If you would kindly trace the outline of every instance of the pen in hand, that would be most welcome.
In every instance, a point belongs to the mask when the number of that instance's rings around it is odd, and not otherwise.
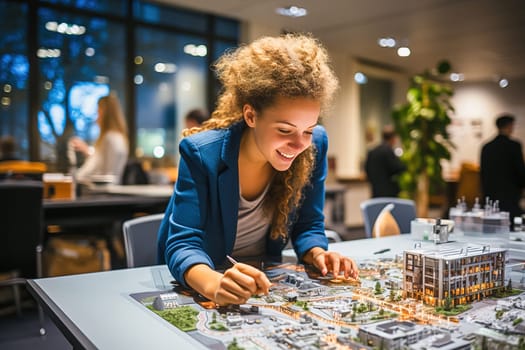
[[[234,265],[236,265],[238,263],[235,259],[228,255],[226,255],[227,259]]]
[[[255,294],[257,295],[264,294],[268,294],[268,287],[269,289],[271,283],[269,281],[265,275],[263,273],[264,279],[264,281],[256,281],[258,290]],[[226,255],[226,257],[230,262],[233,265],[237,265],[238,263],[235,259],[228,255]]]

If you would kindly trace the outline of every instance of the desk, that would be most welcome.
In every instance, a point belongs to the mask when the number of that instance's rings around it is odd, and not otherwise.
[[[44,219],[46,225],[62,225],[66,226],[71,225],[75,226],[82,225],[92,225],[132,217],[133,213],[140,212],[156,213],[163,212],[167,205],[169,198],[164,196],[159,197],[149,196],[127,195],[103,195],[91,195],[83,196],[70,200],[61,200],[45,199],[43,203]]]
[[[107,184],[109,185],[95,186],[90,186],[88,190],[91,193],[97,193],[119,195],[131,195],[145,197],[170,198],[173,193],[174,187],[173,185],[119,185]]]
[[[171,278],[166,266],[142,267],[141,268],[118,270],[88,274],[29,280],[28,285],[31,292],[39,301],[75,348],[97,349],[195,349],[206,349],[203,345],[155,315],[129,296],[139,292],[166,291],[170,289],[169,282]],[[331,244],[330,249],[360,260],[373,256],[380,257],[392,256],[412,247],[415,242],[408,234],[374,239],[365,239]],[[497,236],[475,238],[478,243],[499,245],[503,244],[503,240]],[[391,248],[389,252],[379,255],[371,254],[384,248]],[[433,245],[430,241],[424,245]],[[292,257],[289,250],[287,256]]]
[[[132,293],[139,291],[169,290],[171,277],[166,266],[159,266],[131,269],[115,270],[111,271],[34,280],[28,280],[29,289],[75,349],[149,349],[162,350],[203,348],[203,346],[185,334],[179,331],[149,311],[129,296]]]
[[[78,197],[72,200],[59,200],[47,199],[43,201],[44,223],[44,237],[46,241],[51,235],[56,233],[68,235],[97,236],[105,239],[111,255],[111,266],[115,268],[124,266],[125,260],[119,239],[122,235],[122,223],[140,214],[155,214],[164,212],[169,200],[169,196],[116,195],[108,194],[91,194]]]

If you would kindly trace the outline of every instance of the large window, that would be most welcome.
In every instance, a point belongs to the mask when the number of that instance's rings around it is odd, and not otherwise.
[[[78,136],[92,144],[98,136],[97,115],[97,102],[100,97],[108,94],[110,89],[115,91],[125,106],[125,57],[126,52],[124,26],[101,18],[75,15],[44,8],[40,8],[38,14],[38,48],[37,53],[39,69],[39,80],[38,91],[40,106],[38,113],[38,128],[41,140],[40,147],[40,159],[51,164],[55,164],[58,171],[68,171],[67,142],[71,136]]]
[[[208,64],[207,55],[207,43],[205,39],[192,35],[175,34],[148,28],[140,28],[136,34],[137,41],[136,74],[134,78],[136,86],[137,136],[137,155],[151,157],[166,156],[166,161],[173,162],[177,151],[178,137],[183,126],[184,115],[193,108],[207,108],[207,95],[206,91]]]
[[[27,39],[26,26],[27,5],[13,2],[0,2],[0,11],[2,19],[10,19],[0,21],[0,64],[0,137],[7,135],[13,136],[17,142],[18,151],[16,157],[24,159],[29,159],[28,126],[28,106],[29,62],[27,54]]]
[[[215,104],[217,84],[209,68],[212,62],[225,50],[237,45],[239,34],[238,22],[230,19],[138,0],[127,1],[115,0],[58,0],[22,1],[0,0],[0,26],[2,33],[0,40],[0,89],[1,96],[0,117],[0,136],[13,135],[18,143],[21,158],[45,161],[51,170],[67,172],[67,141],[73,134],[93,143],[98,136],[97,115],[97,100],[111,91],[118,94],[130,127],[130,156],[158,158],[160,164],[173,165],[185,113],[192,108],[210,109]]]

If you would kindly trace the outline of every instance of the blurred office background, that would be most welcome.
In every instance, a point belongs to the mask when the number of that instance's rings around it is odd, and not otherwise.
[[[18,142],[20,158],[45,162],[49,171],[67,172],[66,144],[69,136],[78,135],[90,141],[97,139],[96,102],[99,96],[115,91],[122,101],[130,129],[130,155],[158,167],[175,167],[177,160],[177,147],[185,113],[194,107],[213,110],[218,86],[210,66],[226,50],[263,35],[275,35],[290,31],[310,31],[327,46],[341,84],[341,91],[330,115],[323,121],[330,135],[331,180],[345,183],[353,189],[347,193],[345,222],[348,227],[362,224],[357,204],[369,196],[369,190],[363,180],[363,164],[367,149],[379,142],[381,126],[391,123],[391,111],[395,105],[404,102],[410,76],[432,68],[439,60],[447,59],[452,65],[450,84],[455,91],[452,101],[455,111],[449,132],[456,145],[451,161],[443,164],[445,178],[456,179],[462,162],[479,163],[480,145],[495,135],[494,118],[501,112],[515,113],[517,119],[515,137],[525,140],[525,104],[522,97],[525,89],[525,23],[522,19],[525,5],[521,0],[505,0],[497,3],[491,0],[363,1],[334,0],[327,3],[310,0],[294,4],[282,1],[229,0],[219,1],[182,0],[147,1],[141,0],[64,0],[18,1],[0,0],[0,135],[13,135]],[[398,49],[409,48],[411,54],[399,56]]]

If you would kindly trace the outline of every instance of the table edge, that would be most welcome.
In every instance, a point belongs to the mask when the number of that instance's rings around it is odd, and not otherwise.
[[[70,342],[74,349],[98,349],[81,330],[76,325],[56,304],[43,290],[34,280],[28,279],[27,282],[28,290],[36,300],[39,305],[43,308],[66,338]]]

